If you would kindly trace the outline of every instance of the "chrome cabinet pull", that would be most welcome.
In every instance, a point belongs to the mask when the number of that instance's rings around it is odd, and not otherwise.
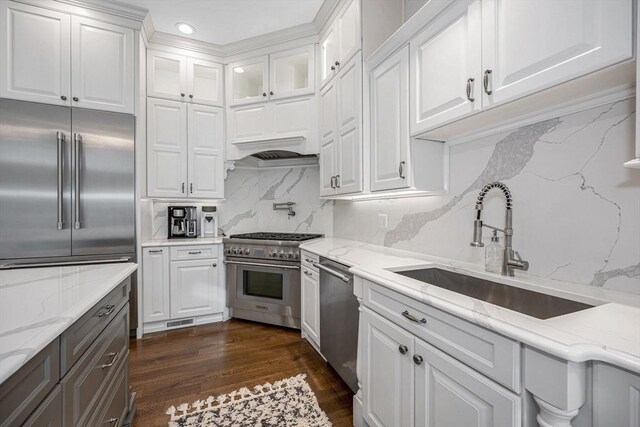
[[[413,360],[416,365],[421,365],[423,362],[423,357],[419,355],[415,354],[413,356]]]
[[[406,354],[408,350],[408,347],[404,345],[400,345],[399,348],[399,352],[402,354]]]
[[[404,166],[406,163],[405,161],[401,161],[399,165],[398,172],[401,179],[406,179],[406,177],[404,174]]]
[[[189,251],[188,254],[193,255],[200,254],[203,252],[201,251]]]
[[[305,258],[305,261],[309,263],[313,263],[314,261],[314,260],[309,258]]]
[[[111,305],[111,304],[109,305],[105,305],[107,306],[103,307],[107,309],[107,311],[99,314],[98,317],[100,318],[111,315],[115,309],[115,305]]]
[[[107,356],[111,357],[111,359],[110,363],[105,364],[101,365],[101,369],[109,368],[109,367],[113,366],[116,361],[118,358],[119,353],[117,352],[113,353],[108,353]]]
[[[426,324],[427,322],[427,320],[425,318],[419,319],[409,313],[408,310],[406,310],[401,313],[406,319],[407,319],[413,322],[421,324]]]
[[[335,182],[336,188],[340,188],[340,175],[336,175],[335,178]]]
[[[331,188],[335,189],[336,188],[335,183],[335,176],[332,176],[330,182],[330,184]]]
[[[185,185],[184,181],[181,185],[181,192],[184,193],[185,191]]]
[[[63,227],[63,179],[64,157],[64,144],[65,138],[64,133],[59,131],[57,133],[57,229],[62,231]]]
[[[161,249],[157,249],[159,250],[150,250],[147,252],[152,253],[161,253],[164,251]]]
[[[193,183],[190,183],[190,193],[193,194]]]
[[[78,133],[74,133],[73,140],[74,138],[74,158],[75,170],[74,175],[75,179],[74,186],[75,201],[74,206],[74,229],[78,230],[81,228],[80,213],[80,192],[81,188],[80,179],[80,158],[81,154],[80,152],[82,140],[82,136]]]
[[[476,100],[475,99],[472,95],[473,90],[472,90],[474,83],[475,79],[473,78],[469,78],[467,79],[466,88],[466,94],[467,98],[470,102],[474,102]]]
[[[490,69],[488,69],[484,71],[484,81],[483,79],[484,90],[487,95],[491,95],[492,94],[492,90],[489,90],[490,76],[492,74],[492,70]]]
[[[308,276],[312,276],[312,274],[310,272],[306,271],[304,271],[304,274]]]

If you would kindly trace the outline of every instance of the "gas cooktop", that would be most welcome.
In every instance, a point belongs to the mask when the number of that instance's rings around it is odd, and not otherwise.
[[[253,233],[236,234],[229,237],[232,239],[241,239],[260,240],[283,241],[291,241],[298,242],[323,237],[323,234],[290,233],[266,232],[255,232]]]

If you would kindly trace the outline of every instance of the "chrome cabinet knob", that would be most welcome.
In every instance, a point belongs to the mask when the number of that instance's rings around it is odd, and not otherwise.
[[[399,348],[399,352],[402,354],[406,354],[408,350],[408,347],[404,345],[400,345]]]
[[[415,354],[413,356],[413,360],[416,365],[421,365],[423,362],[423,357],[419,355]]]

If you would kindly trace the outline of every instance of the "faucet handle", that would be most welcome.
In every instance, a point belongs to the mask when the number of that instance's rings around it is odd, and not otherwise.
[[[522,270],[527,271],[529,267],[529,262],[524,260],[523,259],[520,255],[518,251],[514,251],[514,253],[518,261],[521,265]]]

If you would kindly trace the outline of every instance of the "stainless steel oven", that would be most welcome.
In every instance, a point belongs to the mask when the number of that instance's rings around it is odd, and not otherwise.
[[[301,294],[299,242],[305,240],[322,236],[322,235],[270,233],[251,233],[243,235],[235,235],[225,240],[225,262],[227,267],[228,303],[233,317],[299,329],[301,324]]]

